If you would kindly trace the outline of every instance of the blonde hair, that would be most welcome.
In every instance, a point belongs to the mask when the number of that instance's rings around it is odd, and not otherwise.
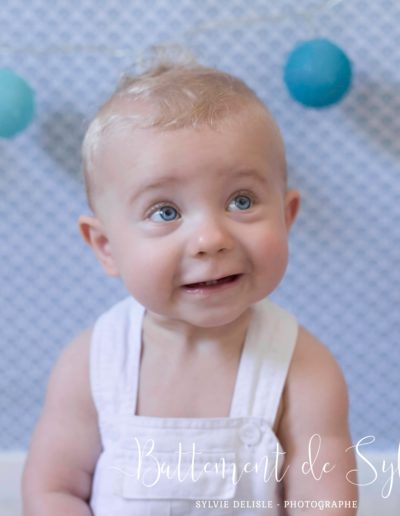
[[[156,50],[153,54],[153,61],[148,69],[136,75],[125,74],[112,95],[99,109],[87,129],[82,146],[83,177],[89,206],[93,210],[94,178],[94,159],[101,140],[108,131],[127,128],[155,128],[166,131],[189,127],[195,128],[205,124],[214,129],[224,118],[239,112],[250,104],[256,105],[267,113],[266,107],[253,90],[248,87],[242,80],[228,73],[201,65],[186,54],[177,59]]]

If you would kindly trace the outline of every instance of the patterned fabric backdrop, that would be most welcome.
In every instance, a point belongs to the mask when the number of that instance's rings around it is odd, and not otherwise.
[[[273,297],[293,313],[332,350],[342,367],[350,389],[351,429],[354,440],[374,434],[376,449],[396,448],[399,439],[400,289],[400,174],[400,2],[394,1],[367,2],[360,0],[327,1],[263,0],[198,1],[90,0],[2,0],[0,14],[0,67],[10,67],[27,79],[36,92],[37,114],[32,126],[13,140],[0,140],[0,449],[26,448],[42,404],[49,373],[62,348],[81,330],[126,293],[119,281],[106,277],[77,232],[77,217],[87,211],[80,181],[79,148],[84,129],[98,104],[111,92],[122,71],[129,69],[149,45],[170,42],[186,45],[202,63],[227,70],[245,79],[268,105],[280,124],[287,143],[290,183],[302,191],[302,210],[291,236],[291,260],[286,277]],[[329,38],[344,49],[354,64],[354,80],[351,92],[340,104],[324,110],[305,109],[290,98],[281,79],[285,58],[298,42],[317,36]]]

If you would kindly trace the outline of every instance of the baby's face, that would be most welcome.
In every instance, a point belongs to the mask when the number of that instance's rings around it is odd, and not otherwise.
[[[243,115],[222,122],[216,131],[206,126],[197,129],[187,128],[170,131],[148,129],[115,131],[101,146],[95,160],[96,176],[101,178],[101,192],[96,200],[96,213],[102,238],[98,238],[97,255],[105,254],[107,259],[101,261],[109,274],[120,276],[132,296],[154,313],[202,327],[210,327],[231,323],[251,305],[271,293],[279,283],[286,269],[288,254],[288,230],[296,214],[299,200],[297,192],[285,192],[283,177],[282,147],[271,121],[266,117]],[[207,285],[203,283],[224,278],[221,283]]]

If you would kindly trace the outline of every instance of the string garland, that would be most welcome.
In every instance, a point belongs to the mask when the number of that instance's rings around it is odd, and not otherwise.
[[[308,41],[298,44],[290,54],[284,67],[283,80],[292,98],[306,107],[321,108],[335,104],[348,92],[352,79],[352,70],[351,63],[344,51],[332,42],[323,38],[315,38]],[[21,132],[31,123],[35,111],[34,92],[27,82],[12,70],[7,68],[0,68],[0,138],[12,138]],[[182,33],[183,38],[192,37],[205,31],[270,23],[283,23],[300,17],[310,26],[314,25],[316,16],[334,8],[345,0],[326,0],[323,4],[301,11],[293,9],[291,14],[279,15],[259,15],[224,19],[206,23]],[[121,58],[132,57],[133,49],[91,45],[62,45],[43,47],[19,47],[2,44],[0,48],[0,54],[29,55],[55,55],[98,54]],[[143,52],[137,59],[135,64],[143,60]]]
[[[331,10],[346,0],[325,0],[324,4],[305,10],[298,11],[294,10],[291,14],[279,15],[256,15],[247,17],[227,18],[199,25],[192,29],[182,32],[181,37],[194,36],[210,30],[223,29],[246,26],[257,24],[273,23],[274,24],[292,21],[296,18],[302,19],[311,26],[315,19],[315,17]],[[48,55],[95,54],[107,55],[114,57],[131,57],[133,54],[132,48],[126,48],[101,45],[54,45],[43,47],[22,47],[0,44],[0,54]]]
[[[323,4],[306,10],[298,11],[293,10],[293,12],[289,15],[256,15],[248,17],[243,17],[233,18],[211,22],[202,25],[191,31],[184,32],[188,35],[203,31],[226,28],[232,28],[240,26],[257,24],[262,23],[272,23],[274,24],[292,21],[296,18],[303,18],[303,20],[311,26],[314,24],[315,17],[334,8],[335,7],[346,0],[326,0]]]

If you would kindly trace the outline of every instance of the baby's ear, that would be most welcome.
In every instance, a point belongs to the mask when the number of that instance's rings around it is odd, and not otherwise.
[[[285,217],[287,230],[289,231],[292,225],[297,217],[300,207],[300,193],[295,190],[287,190],[285,197]]]
[[[78,222],[80,233],[84,241],[91,247],[100,263],[108,275],[113,276],[119,276],[118,270],[112,254],[109,241],[105,231],[99,219],[93,216],[83,215],[79,217]]]

